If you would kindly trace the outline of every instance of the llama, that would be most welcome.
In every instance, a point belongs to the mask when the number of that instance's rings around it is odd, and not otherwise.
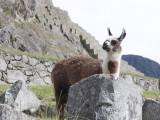
[[[96,74],[103,74],[101,73],[112,75],[110,76],[116,79],[118,78],[119,74],[120,65],[121,53],[122,48],[121,47],[121,42],[124,38],[126,35],[124,28],[123,31],[120,37],[119,38],[113,37],[109,28],[108,27],[109,38],[104,42],[102,47],[106,52],[106,56],[104,60],[104,61],[87,57],[81,56],[72,57],[64,60],[56,64],[53,70],[52,71],[51,76],[52,82],[54,86],[55,95],[57,111],[59,112],[61,118],[63,116],[64,108],[67,102],[68,94],[68,93],[70,86],[76,83],[82,79],[90,76]]]
[[[111,32],[109,28],[108,27],[109,38],[103,43],[103,47],[102,47],[107,53],[102,65],[102,68],[103,74],[110,74],[112,78],[117,79],[118,79],[120,71],[121,54],[122,49],[121,44],[122,40],[125,38],[126,34],[125,29],[123,29],[121,36],[118,38],[114,37]]]

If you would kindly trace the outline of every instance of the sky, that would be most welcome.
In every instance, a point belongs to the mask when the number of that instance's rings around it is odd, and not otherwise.
[[[109,27],[110,28],[113,35],[119,37],[122,32],[122,28],[125,28],[127,34],[125,39],[123,40],[122,44],[123,50],[123,54],[129,54],[140,55],[147,58],[151,59],[159,63],[160,63],[160,0],[53,0],[53,5],[67,11],[72,21],[76,23],[88,32],[92,34],[99,42],[101,45],[106,40],[108,36],[107,27]]]

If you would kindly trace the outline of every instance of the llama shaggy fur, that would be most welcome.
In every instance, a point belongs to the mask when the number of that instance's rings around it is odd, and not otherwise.
[[[68,95],[68,91],[70,86],[76,83],[82,79],[90,76],[96,74],[101,74],[102,72],[101,64],[102,62],[101,60],[90,58],[82,56],[77,56],[79,57],[72,57],[64,60],[56,64],[52,72],[51,76],[53,85],[54,85],[55,94],[57,109],[60,113],[61,114],[63,114],[63,110],[67,101]]]
[[[52,84],[53,82],[55,93],[56,103],[57,111],[61,112],[60,113],[60,116],[63,116],[63,112],[65,105],[67,102],[69,87],[82,79],[90,76],[96,74],[102,74],[102,73],[111,75],[112,76],[116,79],[119,77],[120,61],[121,57],[121,50],[122,50],[121,46],[121,42],[124,38],[125,37],[125,33],[124,29],[123,32],[119,38],[113,37],[111,34],[110,30],[108,28],[108,30],[110,37],[103,43],[103,47],[102,47],[106,52],[106,56],[103,62],[100,60],[86,57],[82,56],[72,57],[64,60],[56,64],[51,74]]]

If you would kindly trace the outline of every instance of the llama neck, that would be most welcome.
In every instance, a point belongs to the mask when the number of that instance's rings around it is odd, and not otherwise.
[[[108,52],[103,62],[102,66],[102,70],[104,74],[110,74],[110,72],[108,68],[108,64],[110,61],[115,62],[119,63],[118,64],[117,71],[116,75],[117,73],[119,77],[120,66],[121,56],[121,54],[120,53],[108,54]]]
[[[115,53],[113,54],[107,53],[105,60],[105,61],[109,62],[107,61],[115,61],[120,62],[121,58],[121,53]]]

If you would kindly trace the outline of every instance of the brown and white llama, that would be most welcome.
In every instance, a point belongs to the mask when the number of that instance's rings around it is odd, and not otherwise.
[[[57,111],[60,113],[60,116],[63,116],[63,113],[66,102],[67,104],[68,93],[70,86],[76,83],[84,78],[88,77],[95,74],[107,74],[111,75],[112,78],[117,79],[119,76],[120,67],[121,55],[121,49],[122,51],[121,44],[122,40],[125,38],[126,34],[125,30],[123,29],[121,36],[117,38],[117,37],[112,36],[112,34],[109,28],[108,27],[109,38],[104,42],[102,47],[106,52],[105,58],[103,61],[101,60],[91,58],[82,56],[78,56],[69,58],[62,61],[56,64],[51,74],[52,84],[53,82],[54,87],[56,102]]]

